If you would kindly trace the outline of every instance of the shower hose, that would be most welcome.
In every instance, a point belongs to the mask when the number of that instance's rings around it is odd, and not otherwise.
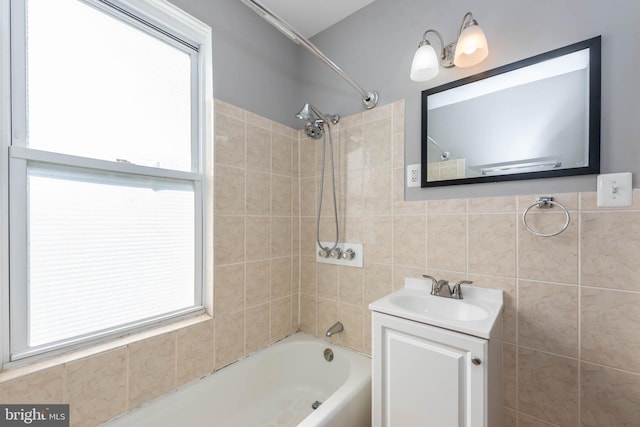
[[[330,126],[328,122],[322,123],[327,126],[327,130],[323,136],[322,159],[322,164],[319,198],[317,211],[316,234],[317,243],[327,257],[338,245],[339,241],[339,224],[338,220],[336,196],[334,159],[332,135]],[[327,135],[328,133],[331,161],[331,179],[333,198],[333,203],[335,223],[335,242],[332,247],[324,247],[320,240],[320,222],[323,196],[325,172],[325,159]]]

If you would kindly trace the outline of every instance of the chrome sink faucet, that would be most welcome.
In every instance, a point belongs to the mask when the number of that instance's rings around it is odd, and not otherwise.
[[[458,299],[463,299],[461,284],[472,284],[472,281],[463,280],[458,282],[451,288],[448,281],[443,279],[439,280],[432,276],[428,275],[423,275],[423,277],[432,280],[432,284],[431,295],[449,298]]]

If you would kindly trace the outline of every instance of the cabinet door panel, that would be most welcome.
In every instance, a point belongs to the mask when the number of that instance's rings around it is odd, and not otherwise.
[[[474,427],[486,425],[485,400],[485,379],[486,365],[475,366],[471,362],[471,357],[477,357],[485,361],[488,349],[486,340],[375,312],[373,319],[373,426],[378,427],[410,427],[414,426],[443,427]]]
[[[386,385],[384,400],[386,425],[426,425],[436,427],[462,427],[464,400],[464,351],[421,339],[403,332],[387,329],[384,334],[387,364],[383,368]]]

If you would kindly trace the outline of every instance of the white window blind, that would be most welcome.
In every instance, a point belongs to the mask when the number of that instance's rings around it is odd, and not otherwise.
[[[11,0],[12,137],[9,157],[10,301],[10,361],[116,336],[170,319],[203,311],[204,249],[204,169],[205,101],[211,100],[210,85],[202,74],[210,75],[210,55],[200,55],[198,41],[210,43],[210,30],[167,3],[155,0]]]
[[[29,348],[95,332],[191,307],[194,303],[194,189],[192,183],[125,180],[117,177],[61,172],[34,167],[29,169],[28,179],[29,231]]]

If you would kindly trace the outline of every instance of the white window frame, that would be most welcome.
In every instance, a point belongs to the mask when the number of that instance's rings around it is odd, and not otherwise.
[[[198,113],[192,115],[192,172],[154,168],[119,162],[106,161],[26,148],[24,135],[26,127],[25,86],[24,63],[25,59],[24,38],[24,0],[1,0],[0,7],[0,254],[0,340],[1,362],[5,367],[113,338],[202,312],[209,307],[210,268],[207,264],[212,256],[205,249],[211,245],[206,236],[212,233],[209,211],[211,196],[207,194],[207,178],[212,176],[213,163],[206,158],[212,155],[213,95],[211,28],[164,0],[81,0],[140,28],[146,29],[150,26],[161,33],[160,38],[176,46],[186,45],[197,51],[198,55],[192,55],[192,70],[197,83],[192,93],[192,110]],[[26,174],[28,162],[40,163],[114,173],[192,181],[195,188],[195,235],[196,249],[195,286],[196,307],[145,322],[139,322],[96,334],[92,334],[30,351],[23,348],[26,343],[26,314],[17,310],[26,300],[27,249],[26,220]],[[23,37],[11,40],[10,24],[22,31]]]

